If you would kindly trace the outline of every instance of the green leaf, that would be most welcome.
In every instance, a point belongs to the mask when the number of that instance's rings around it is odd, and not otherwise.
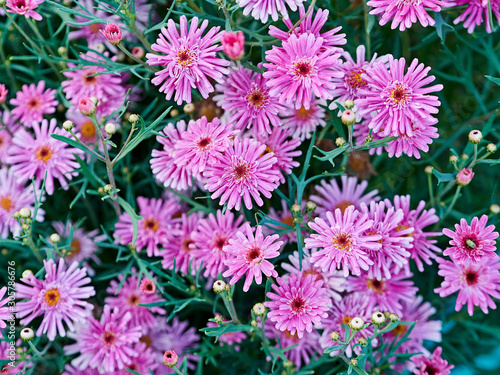
[[[242,64],[244,67],[249,69],[257,73],[264,73],[264,70],[259,68],[254,65],[247,62],[242,62]]]
[[[446,182],[451,181],[455,179],[455,174],[449,173],[442,173],[438,171],[435,169],[431,170],[438,180],[438,185],[443,182]]]
[[[337,351],[342,349],[347,346],[345,345],[335,345],[335,346],[325,349],[324,352],[325,354],[329,354],[334,351]]]
[[[340,155],[349,149],[350,145],[344,145],[346,146],[339,147],[331,151],[327,152],[325,152],[320,149],[316,147],[324,156],[319,156],[315,155],[314,157],[322,161],[330,161],[333,167],[335,164],[333,161],[333,159]]]
[[[388,143],[398,138],[397,136],[392,136],[394,137],[389,136],[379,140],[370,142],[360,148],[357,148],[357,150],[366,150],[375,148],[380,147],[384,147],[388,145]]]
[[[487,164],[491,165],[500,164],[500,159],[484,159],[476,162],[478,163],[476,164]]]
[[[70,138],[57,134],[51,134],[50,136],[55,139],[65,143],[86,153],[93,156],[93,154],[87,149],[79,143],[76,141]]]
[[[487,75],[485,75],[485,77],[496,84],[500,86],[500,78],[494,77]]]
[[[124,200],[123,198],[119,197],[117,197],[117,201],[129,215],[132,221],[133,229],[133,234],[132,245],[134,245],[136,241],[138,233],[138,221],[142,219],[142,217],[136,214],[136,213],[129,203]]]

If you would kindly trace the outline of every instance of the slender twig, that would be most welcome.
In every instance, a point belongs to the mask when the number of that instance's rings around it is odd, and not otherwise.
[[[83,142],[76,136],[72,130],[70,130],[71,135],[72,135],[76,142],[77,142],[83,147],[91,153],[97,158],[102,161],[105,162],[105,161],[104,157],[96,152]]]
[[[452,200],[441,220],[442,221],[448,216],[455,204],[459,195],[461,188],[461,186],[458,186],[454,196]]]
[[[368,60],[371,56],[371,44],[370,31],[368,30],[369,14],[369,10],[367,4],[367,0],[363,0],[364,21],[365,27],[365,39],[367,55]]]
[[[435,207],[435,202],[433,189],[432,180],[432,174],[428,174],[428,185],[430,198],[431,206],[434,207]]]
[[[111,162],[111,165],[114,166],[114,165],[119,159],[121,155],[130,141],[132,137],[133,133],[138,129],[133,125],[132,126],[127,139],[126,140],[119,152]]]
[[[314,8],[316,1],[317,0],[312,0],[312,1],[308,9],[304,15],[297,21],[289,31],[290,34],[300,25],[303,20],[307,18],[307,16],[311,13]]]

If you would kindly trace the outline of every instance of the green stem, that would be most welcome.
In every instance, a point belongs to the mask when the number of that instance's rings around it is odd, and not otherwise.
[[[36,35],[40,40],[40,44],[43,40],[44,42],[44,39],[37,27],[35,23],[33,22],[31,18],[27,18],[26,20],[29,25]],[[56,56],[56,55],[52,49],[48,45],[46,46],[48,51],[51,55]]]
[[[240,324],[240,322],[237,316],[232,297],[231,298],[230,292],[225,292],[222,294],[223,298],[224,304],[229,313],[232,320],[234,324]]]
[[[307,18],[307,16],[311,13],[314,8],[316,1],[317,0],[312,0],[312,1],[308,9],[304,15],[304,16],[299,19],[288,32],[290,34],[300,25],[303,20]]]
[[[435,207],[435,201],[433,189],[432,180],[432,175],[430,174],[427,175],[428,179],[428,184],[430,199],[432,208],[433,207]]]
[[[442,218],[441,221],[445,221],[443,220],[448,216],[455,204],[459,195],[461,188],[461,186],[458,186],[452,201],[448,207],[448,208]]]
[[[142,32],[140,32],[135,23],[135,21],[130,25],[129,25],[131,30],[137,37],[148,51],[153,53],[154,52],[151,47],[151,45],[145,38]]]
[[[348,140],[350,147],[350,152],[354,151],[353,150],[353,126],[351,125],[352,126],[348,126]]]
[[[198,7],[193,0],[187,0],[187,2],[190,8],[197,12],[197,13],[204,14],[205,12]]]
[[[119,159],[121,155],[130,141],[132,137],[133,134],[137,129],[133,124],[129,133],[128,137],[119,152],[111,162],[111,165],[114,166],[114,165]]]
[[[70,134],[72,135],[76,142],[77,142],[83,147],[87,150],[98,159],[104,162],[106,162],[105,161],[104,157],[100,155],[83,142],[76,136],[72,130],[70,130]]]
[[[120,50],[126,55],[136,62],[140,64],[146,68],[147,69],[151,70],[152,72],[156,72],[156,70],[154,68],[143,61],[139,59],[131,53],[130,53],[121,43],[117,45]]]
[[[367,0],[363,0],[364,24],[365,22],[365,38],[366,48],[367,58],[370,59],[371,57],[371,43],[370,32],[368,29],[369,14],[369,10],[367,4]]]

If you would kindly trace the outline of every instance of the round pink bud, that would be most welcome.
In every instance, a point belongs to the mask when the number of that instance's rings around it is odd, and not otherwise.
[[[228,57],[233,60],[241,60],[244,54],[244,45],[245,39],[244,35],[242,31],[234,32],[229,32],[225,31],[223,35],[221,41],[222,47],[223,45],[223,50]]]
[[[145,54],[145,52],[143,48],[141,47],[135,46],[137,47],[133,47],[132,51],[132,55],[139,59],[140,59],[144,58]]]
[[[165,352],[163,358],[164,364],[169,367],[174,367],[178,362],[178,356],[175,352],[174,350],[169,350]]]
[[[8,91],[6,88],[7,87],[3,84],[0,84],[0,105],[4,103],[5,103],[7,97]]]
[[[474,174],[474,172],[469,168],[465,168],[458,172],[458,173],[456,177],[456,181],[458,185],[462,187],[468,185],[473,178]]]
[[[156,290],[156,286],[153,280],[145,278],[145,279],[142,280],[140,284],[140,289],[143,294],[154,294]]]
[[[120,27],[117,24],[113,23],[107,23],[105,29],[103,30],[99,30],[106,38],[111,44],[116,45],[120,44],[122,40],[122,35]]]
[[[96,113],[96,104],[89,97],[85,96],[83,96],[79,101],[78,108],[82,114],[86,116],[90,116]]]
[[[480,143],[483,137],[481,131],[477,130],[472,130],[469,134],[468,136],[469,140],[472,144],[476,144]]]
[[[348,126],[353,125],[356,121],[356,117],[355,113],[351,110],[344,110],[341,117],[341,120],[343,124]]]

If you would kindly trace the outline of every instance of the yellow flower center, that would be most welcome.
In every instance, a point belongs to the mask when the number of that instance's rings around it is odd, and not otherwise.
[[[11,199],[5,196],[1,197],[0,198],[0,208],[7,212],[11,212],[13,210],[14,206],[14,205]]]
[[[35,154],[37,158],[41,161],[46,162],[51,158],[53,153],[52,149],[48,146],[46,145],[42,145],[44,146],[39,147],[36,152]]]
[[[47,291],[46,292],[44,297],[45,301],[48,305],[52,307],[57,305],[59,303],[60,295],[58,289],[54,288]]]

